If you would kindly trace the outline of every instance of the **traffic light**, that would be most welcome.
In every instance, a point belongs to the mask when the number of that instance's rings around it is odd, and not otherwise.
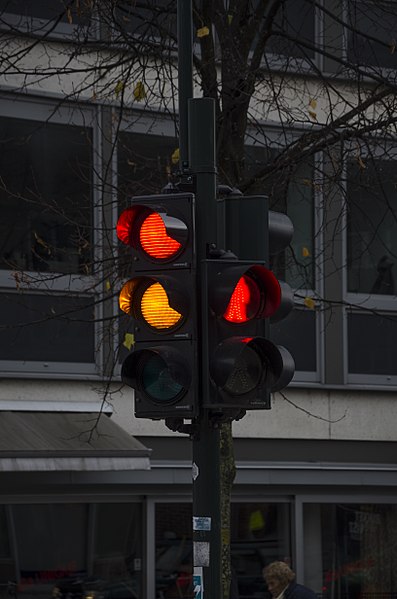
[[[124,284],[119,297],[119,306],[127,316],[127,330],[122,351],[124,358],[121,369],[122,381],[135,390],[135,416],[140,417],[158,419],[178,417],[191,419],[196,413],[197,386],[195,365],[197,358],[196,305],[196,268],[194,206],[194,195],[189,193],[133,197],[129,207],[121,213],[117,225],[117,237],[128,248],[127,261],[130,277]]]
[[[270,319],[282,319],[293,309],[293,297],[289,286],[277,278],[268,266],[269,247],[276,247],[279,252],[289,243],[293,230],[292,224],[288,216],[268,212],[267,198],[261,195],[250,198],[234,198],[229,206],[226,198],[223,215],[226,223],[224,232],[227,246],[242,253],[246,259],[239,259],[230,251],[215,259],[204,261],[204,279],[207,292],[204,303],[208,325],[207,353],[210,402],[207,407],[228,417],[239,418],[248,409],[270,408],[270,393],[286,387],[294,375],[294,361],[287,349],[270,341]],[[245,246],[254,248],[253,256],[246,256]]]

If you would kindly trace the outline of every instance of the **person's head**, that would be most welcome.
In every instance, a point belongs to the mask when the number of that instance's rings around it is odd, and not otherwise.
[[[263,570],[263,575],[269,591],[273,597],[277,597],[295,578],[295,574],[285,562],[277,561],[266,566]]]

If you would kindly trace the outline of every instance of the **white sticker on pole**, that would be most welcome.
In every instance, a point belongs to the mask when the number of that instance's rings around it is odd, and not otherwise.
[[[193,516],[193,531],[210,531],[211,529],[211,517],[205,517]]]
[[[193,541],[193,563],[194,567],[208,567],[210,563],[210,542],[203,542]]]
[[[192,467],[192,478],[194,482],[198,477],[199,475],[199,469],[196,463],[193,462]]]
[[[204,593],[203,569],[202,567],[201,567],[194,567],[193,578],[194,599],[203,599]]]

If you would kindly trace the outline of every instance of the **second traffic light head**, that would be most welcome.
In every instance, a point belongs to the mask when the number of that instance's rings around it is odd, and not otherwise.
[[[269,320],[282,308],[284,301],[283,294],[285,290],[273,273],[262,264],[235,260],[207,260],[206,265],[206,281],[208,292],[208,317],[209,331],[208,340],[209,374],[213,387],[211,403],[221,410],[225,407],[226,413],[231,408],[251,409],[269,407],[269,392],[283,389],[290,381],[294,373],[294,361],[287,350],[272,343],[269,339]],[[288,301],[284,308],[289,304],[290,309],[293,305]]]

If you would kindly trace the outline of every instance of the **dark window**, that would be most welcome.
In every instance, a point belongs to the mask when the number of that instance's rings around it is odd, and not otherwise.
[[[87,571],[87,556],[86,533],[88,510],[88,506],[81,504],[54,504],[52,505],[13,505],[13,511],[16,543],[18,548],[18,557],[21,579],[22,591],[32,591],[32,586],[42,583],[49,583],[51,579],[56,580],[58,572],[63,572],[66,578]]]
[[[92,226],[92,137],[91,129],[75,126],[34,122],[28,120],[0,117],[0,208],[2,216],[0,224],[0,269],[89,274],[91,270]]]
[[[128,198],[132,196],[162,193],[160,192],[170,179],[172,170],[177,164],[173,164],[172,155],[178,147],[178,141],[169,137],[144,134],[122,132],[119,136],[118,149],[118,178],[119,200],[123,206],[128,205]]]
[[[272,33],[266,45],[266,53],[268,53],[296,58],[314,58],[315,30],[315,4],[313,0],[284,0],[279,9],[273,22]]]
[[[88,25],[92,7],[90,0],[0,0],[0,26],[6,24],[36,33],[47,33],[52,30],[60,23],[72,25]],[[16,19],[9,21],[9,15],[15,15]]]
[[[233,503],[231,507],[231,539],[232,585],[238,585],[238,596],[242,598],[267,597],[262,572],[263,567],[272,561],[291,558],[290,518],[290,504],[252,503]],[[158,504],[156,506],[156,593],[161,597],[194,597],[192,582],[192,513],[190,504]]]
[[[124,504],[96,504],[95,541],[93,568],[93,575],[101,580],[114,581],[120,581],[119,594],[116,595],[124,598],[122,580],[127,597],[141,597],[141,592],[143,564],[142,541],[142,512],[140,504],[122,503]],[[117,592],[115,587],[115,597]],[[131,592],[127,591],[130,587]]]
[[[133,36],[142,42],[143,45],[157,43],[161,46],[165,43],[176,45],[177,29],[177,23],[176,2],[173,0],[148,0],[144,3],[131,2],[131,0],[116,0],[115,4],[114,17],[115,40],[123,41],[124,35]]]
[[[317,371],[316,346],[316,313],[308,309],[299,309],[295,308],[287,317],[279,322],[271,325],[271,338],[279,345],[285,346],[290,352],[294,358],[296,371],[313,372]]]
[[[348,314],[348,372],[352,374],[381,375],[397,375],[397,362],[396,358],[397,348],[397,317],[392,315],[366,314],[352,312]]]
[[[372,160],[368,159],[361,163],[354,161],[348,162],[347,181],[348,205],[348,228],[347,235],[348,243],[347,247],[348,255],[348,291],[353,292],[393,295],[397,290],[395,285],[397,248],[397,222],[395,216],[397,209],[397,174],[395,161],[379,160]]]
[[[93,298],[89,298],[66,296],[59,296],[54,294],[42,295],[36,295],[23,293],[1,293],[0,298],[0,360],[6,360],[60,362],[91,363],[95,362],[94,345],[94,315]]]
[[[384,0],[348,0],[348,28],[347,32],[348,48],[348,59],[355,64],[397,69],[397,62],[396,42],[397,6],[396,1]]]

